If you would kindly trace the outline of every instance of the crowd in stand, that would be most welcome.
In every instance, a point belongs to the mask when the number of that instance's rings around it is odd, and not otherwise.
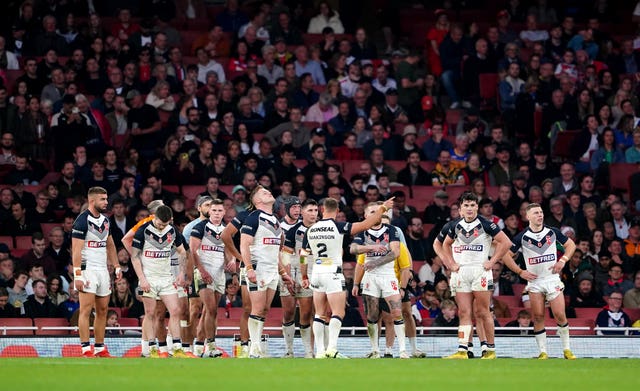
[[[481,199],[479,213],[499,225],[511,239],[527,225],[524,212],[529,202],[543,205],[547,225],[558,228],[579,246],[562,273],[570,308],[606,308],[596,321],[603,327],[630,326],[634,320],[620,311],[640,308],[640,219],[633,217],[640,194],[640,173],[631,177],[631,191],[625,194],[610,189],[610,164],[640,162],[640,38],[622,37],[600,26],[612,21],[612,1],[575,2],[507,1],[481,31],[479,22],[458,23],[456,9],[478,5],[471,1],[443,1],[444,9],[433,9],[428,31],[420,47],[407,47],[393,21],[378,20],[382,36],[360,26],[352,13],[342,16],[333,2],[319,1],[316,9],[301,2],[275,0],[244,3],[231,0],[190,43],[184,28],[175,29],[176,14],[189,22],[193,15],[171,0],[109,1],[31,0],[9,2],[0,32],[0,237],[31,236],[31,248],[18,258],[0,243],[0,316],[71,317],[78,306],[77,293],[69,292],[71,226],[86,200],[87,189],[98,185],[108,190],[111,226],[125,280],[114,284],[112,306],[126,309],[130,318],[143,315],[141,304],[135,297],[136,277],[120,239],[137,221],[148,216],[147,203],[160,198],[173,209],[175,226],[182,227],[197,216],[192,199],[179,192],[185,186],[202,185],[202,194],[225,200],[225,223],[246,211],[248,194],[258,183],[276,193],[280,201],[290,195],[319,201],[327,196],[340,200],[342,221],[362,221],[366,203],[396,196],[392,223],[404,230],[413,260],[427,261],[411,282],[416,317],[440,318],[439,323],[452,325],[455,305],[449,298],[446,270],[430,245],[445,222],[458,217],[458,209],[445,186],[469,187]],[[411,203],[412,195],[393,186],[444,186],[425,206]],[[512,295],[518,276],[495,269],[496,296]],[[239,306],[237,278],[230,276],[222,307]],[[626,5],[625,26],[640,22],[640,3]],[[577,130],[567,149],[554,154],[557,139],[567,130]],[[359,164],[357,173],[345,179],[341,173],[351,164]],[[528,325],[526,315],[513,313],[514,324]],[[388,161],[406,161],[406,167],[397,171]],[[423,7],[421,2],[402,2],[407,7]],[[495,198],[487,194],[488,187],[499,189]],[[43,232],[43,223],[60,226]],[[457,112],[459,122],[448,119]]]

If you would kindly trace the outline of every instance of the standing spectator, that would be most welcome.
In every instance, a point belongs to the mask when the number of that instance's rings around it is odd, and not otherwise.
[[[239,0],[227,0],[223,11],[216,16],[216,25],[220,26],[224,32],[229,32],[235,34],[239,31],[241,27],[248,23],[249,19],[246,14],[239,9]]]
[[[33,55],[43,56],[50,50],[55,50],[56,53],[60,55],[67,55],[69,46],[64,38],[56,32],[56,18],[51,15],[47,15],[42,20],[42,24],[43,30],[35,38],[33,46]]]
[[[429,30],[426,37],[427,41],[428,61],[431,73],[435,75],[436,77],[442,75],[442,68],[440,56],[440,45],[443,41],[449,32],[449,26],[450,28],[448,17],[445,11],[441,9],[435,11],[436,22]]]
[[[272,29],[269,36],[274,37],[274,41],[277,46],[278,42],[278,38],[283,38],[285,45],[299,45],[303,44],[302,34],[291,22],[291,18],[289,14],[285,11],[279,13],[277,18],[276,25]]]
[[[471,107],[470,102],[462,100],[459,93],[457,84],[461,79],[462,63],[466,56],[465,51],[465,44],[463,41],[463,31],[461,27],[456,25],[452,27],[448,35],[440,45],[440,57],[442,65],[442,82],[447,93],[452,103],[450,109],[457,109],[462,104],[466,108]]]
[[[338,12],[332,9],[327,1],[321,1],[318,5],[318,15],[311,18],[307,31],[310,34],[321,34],[326,27],[330,27],[335,34],[344,34],[344,27],[340,19]]]
[[[419,57],[417,52],[413,51],[404,56],[404,52],[400,53],[405,57],[399,63],[395,72],[395,77],[398,87],[398,103],[406,110],[411,121],[415,121],[415,119],[420,117],[420,99],[421,91],[425,84],[425,80],[418,67]]]

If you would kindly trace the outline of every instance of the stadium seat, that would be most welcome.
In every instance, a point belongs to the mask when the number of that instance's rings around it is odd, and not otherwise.
[[[15,86],[17,78],[18,78],[24,74],[24,70],[5,70],[4,73],[5,85],[7,86],[8,94],[13,95],[14,91],[13,90]]]
[[[437,162],[427,161],[421,161],[420,164],[423,169],[429,173],[430,173],[435,169],[436,163]]]
[[[464,192],[469,190],[469,187],[465,185],[449,185],[447,186],[446,186],[445,190],[449,196],[449,201],[450,203],[456,201]]]
[[[513,284],[512,286],[514,294],[514,296],[518,297],[518,299],[521,299],[522,293],[524,289],[526,286],[526,284]]]
[[[139,321],[137,318],[131,318],[123,317],[118,319],[118,321],[121,327],[138,327],[140,326]]]
[[[479,76],[479,81],[480,97],[485,100],[495,100],[497,96],[497,90],[499,78],[497,73],[480,73]]]
[[[14,240],[12,236],[0,236],[0,243],[6,244],[9,248],[11,250],[15,248],[14,244]]]
[[[57,227],[61,227],[61,224],[57,223],[41,223],[41,229],[44,237],[48,240],[49,233],[50,233],[53,228]]]
[[[623,308],[623,311],[629,316],[633,323],[634,322],[640,319],[640,308],[633,309]]]
[[[9,345],[4,348],[0,354],[0,357],[7,358],[32,358],[39,357],[37,350],[33,346],[29,345]]]
[[[69,323],[66,318],[34,318],[34,325],[38,328],[36,331],[36,335],[68,335],[70,331],[69,329],[56,329],[62,327],[69,327]],[[50,328],[57,328],[55,329],[48,329]]]
[[[11,250],[11,253],[14,258],[20,258],[24,255],[30,251],[30,249],[15,249]]]
[[[32,245],[31,240],[32,240],[31,236],[16,236],[15,239],[16,249],[27,249],[27,250],[31,249]]]
[[[573,319],[568,319],[570,327],[589,327],[589,330],[572,330],[569,332],[573,335],[594,335],[595,320],[587,318],[575,318]]]
[[[185,186],[182,186],[182,195],[188,199],[191,199],[196,200],[199,194],[206,190],[206,187],[201,185],[189,185]]]
[[[32,319],[28,318],[0,318],[0,335],[34,335]],[[10,330],[2,327],[18,328]]]
[[[572,147],[576,136],[577,136],[580,131],[578,130],[565,130],[565,131],[557,133],[557,138],[555,144],[553,145],[552,152],[551,156],[558,158],[574,158],[574,152],[572,151]]]
[[[462,117],[463,115],[463,111],[458,109],[448,109],[446,112],[446,121],[449,125],[450,129],[455,129],[458,123]]]
[[[635,173],[640,171],[640,165],[632,163],[612,163],[609,168],[610,176],[610,186],[612,190],[623,190],[627,192],[629,191],[629,177]]]
[[[367,161],[365,160],[352,160],[348,162],[350,163],[344,165],[343,176],[345,179],[350,180],[351,176],[352,176],[359,173],[361,163]]]
[[[413,260],[412,263],[412,270],[417,273],[418,273],[421,267],[427,263],[425,260]]]
[[[435,224],[433,224],[423,223],[423,234],[426,236],[428,236],[431,231],[435,226]]]
[[[575,313],[577,318],[585,318],[594,320],[598,317],[597,316],[602,309],[603,308],[575,308]]]
[[[61,353],[62,357],[82,357],[82,349],[80,345],[78,344],[66,344],[62,346]]]
[[[490,198],[495,201],[496,200],[498,199],[499,191],[499,186],[487,186],[486,189],[486,191]]]
[[[40,183],[44,183],[45,185],[53,182],[57,182],[60,179],[61,175],[59,172],[48,172],[42,179],[40,182]]]
[[[494,298],[504,303],[509,307],[522,307],[519,297],[513,296],[500,295],[498,296],[494,296]]]
[[[219,188],[220,191],[225,193],[229,197],[230,197],[232,196],[232,192],[234,185],[220,185]]]
[[[180,193],[178,185],[164,185],[163,188],[163,190],[168,191],[173,193],[178,194]]]
[[[396,173],[403,169],[407,166],[407,162],[403,160],[386,160],[385,163],[387,165],[394,169]]]

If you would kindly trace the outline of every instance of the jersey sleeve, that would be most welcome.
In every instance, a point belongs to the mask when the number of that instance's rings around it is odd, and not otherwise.
[[[404,233],[399,227],[395,226],[393,226],[395,229],[396,233],[398,236],[400,242],[406,246],[406,238]]]
[[[522,242],[522,239],[526,231],[523,231],[516,235],[512,241],[512,245],[510,249],[511,253],[516,254],[520,250]]]
[[[451,222],[447,222],[442,228],[436,237],[436,241],[437,240],[442,243],[443,243],[445,238],[448,234],[448,230],[450,229]]]
[[[141,226],[135,233],[132,243],[132,247],[137,249],[142,250],[144,245],[145,240],[144,235],[145,227],[147,226]]]
[[[259,211],[256,211],[248,216],[245,220],[240,230],[241,233],[249,235],[253,237],[256,233],[259,225]]]
[[[399,242],[400,240],[398,233],[398,231],[395,227],[388,225],[390,226],[387,226],[389,234],[389,242]]]
[[[443,226],[444,235],[449,237],[452,239],[456,239],[457,236],[455,228],[457,224],[457,222],[453,222],[446,224],[444,228]],[[448,228],[447,226],[448,224]],[[446,231],[445,229],[446,227]]]
[[[298,230],[299,224],[296,224],[287,231],[286,231],[285,235],[284,246],[290,248],[295,249],[295,245],[296,241],[295,239],[297,230]]]
[[[351,230],[351,223],[347,222],[337,222],[335,223],[339,233],[344,234],[350,234]]]
[[[186,239],[183,234],[179,233],[178,234],[178,235],[181,239],[182,240],[182,244],[185,250],[188,251],[190,250],[189,244],[187,240],[186,242]]]
[[[180,245],[184,245],[185,241],[183,236],[173,225],[173,229],[175,237],[174,245],[175,247],[179,247]]]
[[[352,243],[359,245],[363,245],[365,241],[365,239],[364,232],[361,232],[359,233],[353,237]]]
[[[567,242],[569,238],[565,235],[558,229],[555,227],[549,227],[554,233],[556,235],[557,241],[563,245]]]
[[[88,230],[88,226],[87,217],[86,213],[82,213],[75,221],[72,228],[72,238],[80,239],[84,240],[86,238],[86,234]]]
[[[302,250],[306,251],[307,253],[311,253],[308,238],[308,232],[309,232],[308,228],[303,237],[301,249]]]
[[[243,219],[239,218],[239,216],[235,216],[237,217],[234,217],[230,224],[234,226],[237,230],[240,230],[242,226],[243,223],[242,222]]]
[[[493,237],[494,237],[500,233],[501,231],[500,227],[496,224],[485,219],[479,216],[479,218],[483,227],[483,228],[487,233]]]
[[[207,223],[207,219],[197,224],[192,228],[190,236],[202,240],[202,239],[204,235],[205,227]]]
[[[365,262],[365,254],[359,254],[357,258],[357,263],[363,265]]]

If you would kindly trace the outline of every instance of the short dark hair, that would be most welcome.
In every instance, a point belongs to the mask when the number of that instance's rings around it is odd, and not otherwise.
[[[167,222],[171,220],[173,217],[173,213],[171,208],[165,205],[161,205],[156,211],[155,216],[157,218],[163,222]]]
[[[461,204],[466,201],[471,201],[477,203],[479,203],[477,195],[470,191],[466,191],[460,195],[459,200],[459,201]]]

